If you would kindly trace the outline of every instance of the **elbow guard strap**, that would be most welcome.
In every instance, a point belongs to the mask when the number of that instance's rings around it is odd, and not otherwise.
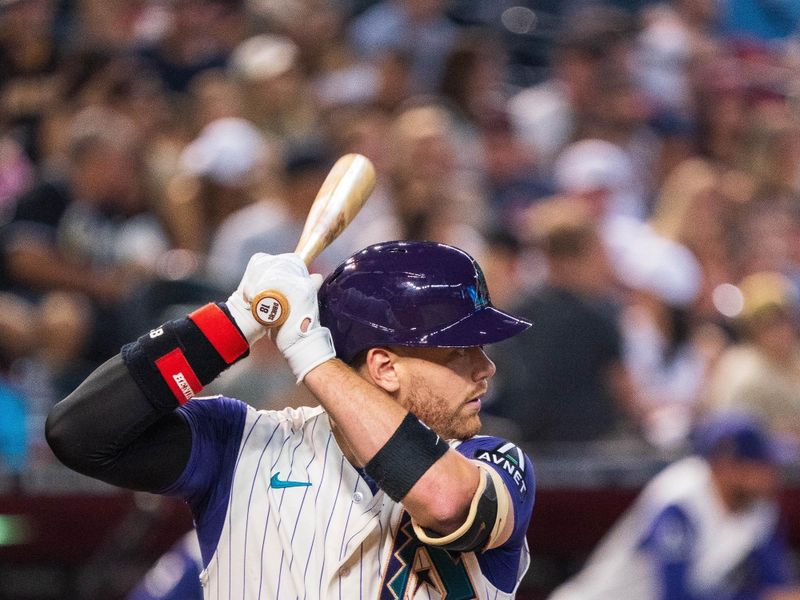
[[[472,500],[466,520],[457,530],[446,536],[441,536],[412,522],[414,530],[419,540],[425,544],[440,547],[450,551],[470,552],[480,549],[486,550],[497,547],[507,540],[509,530],[509,519],[514,520],[508,492],[499,474],[490,467],[476,462],[481,471],[480,481]]]
[[[174,408],[175,402],[183,404],[196,394],[229,366],[248,354],[249,348],[246,340],[234,323],[223,304],[208,304],[184,318],[170,321],[142,336],[135,342],[126,345],[122,348],[121,355],[131,375],[147,398],[158,408]]]

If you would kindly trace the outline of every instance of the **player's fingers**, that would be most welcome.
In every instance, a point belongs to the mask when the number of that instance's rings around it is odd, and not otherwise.
[[[303,278],[307,278],[309,275],[307,267],[301,258],[295,254],[280,254],[282,255],[270,256],[269,260],[259,265],[259,275],[268,276],[271,274],[287,276],[295,276]]]
[[[284,254],[278,255],[278,258],[295,267],[297,271],[305,275],[309,274],[307,266],[303,260],[298,254],[294,253],[286,253]]]
[[[275,258],[275,256],[269,254],[263,253],[256,253],[251,256],[249,262],[248,260],[247,270],[251,271],[256,269],[260,269],[272,262]]]

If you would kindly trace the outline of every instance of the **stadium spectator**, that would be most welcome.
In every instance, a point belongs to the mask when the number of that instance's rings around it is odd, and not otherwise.
[[[225,117],[214,120],[204,127],[197,137],[184,148],[179,159],[179,169],[167,187],[166,208],[173,237],[178,247],[193,251],[203,256],[207,253],[220,226],[229,216],[258,199],[268,181],[274,185],[275,180],[272,172],[275,150],[266,137],[248,120],[235,117]]]
[[[498,416],[508,419],[520,428],[520,437],[530,443],[585,442],[607,439],[635,430],[639,417],[630,379],[623,362],[622,340],[610,296],[613,288],[613,276],[599,232],[580,203],[565,200],[550,204],[546,212],[540,210],[537,224],[548,271],[546,281],[521,300],[515,311],[535,320],[537,328],[514,343],[501,344],[504,360],[515,360],[514,367],[504,365],[511,375],[499,383],[496,397],[489,410]]]
[[[371,223],[362,236],[374,239],[431,239],[456,245],[479,257],[484,249],[480,228],[490,221],[483,189],[478,180],[457,164],[454,156],[456,151],[452,118],[449,113],[440,103],[423,101],[407,108],[397,115],[390,126],[389,137],[388,194],[389,210]]]
[[[221,285],[230,285],[243,273],[251,256],[257,252],[277,253],[288,247],[293,247],[299,238],[310,207],[332,163],[329,157],[320,149],[312,147],[297,147],[287,149],[284,153],[282,166],[274,165],[271,186],[263,191],[269,195],[263,196],[231,213],[220,225],[213,237],[209,255],[209,264],[213,278]],[[253,175],[264,176],[264,167],[254,164]],[[323,260],[319,261],[320,267],[326,264]]]
[[[381,0],[353,19],[349,31],[349,38],[353,47],[362,58],[374,57],[383,53],[399,51],[410,58],[414,91],[418,93],[432,92],[437,89],[442,73],[445,58],[455,42],[457,34],[456,26],[445,16],[446,4],[445,0]]]
[[[126,119],[103,109],[90,108],[80,113],[73,122],[67,170],[63,177],[42,181],[18,200],[11,221],[0,229],[2,264],[1,287],[34,299],[52,290],[69,290],[83,294],[91,300],[94,312],[95,351],[102,355],[117,343],[118,328],[110,315],[136,286],[150,277],[156,261],[169,244],[157,218],[147,210],[147,203],[142,186],[142,171],[135,130]]]
[[[525,212],[534,204],[553,193],[552,185],[538,171],[535,159],[524,144],[507,115],[498,114],[485,124],[480,134],[481,167],[486,186],[489,203],[493,211],[493,226],[520,240],[526,237],[523,225]]]
[[[634,30],[630,15],[608,5],[596,4],[584,6],[565,16],[561,24],[562,28],[555,37],[552,77],[537,85],[521,91],[509,100],[508,109],[516,128],[531,147],[539,164],[548,170],[562,149],[582,132],[587,118],[594,110],[601,73],[606,77],[611,69],[627,69]]]
[[[0,5],[0,95],[0,122],[10,127],[27,154],[35,161],[40,159],[39,130],[43,116],[58,103],[61,97],[65,72],[65,51],[56,34],[56,0],[11,0]]]
[[[643,188],[637,178],[636,166],[628,152],[618,145],[602,139],[584,139],[567,146],[558,156],[552,168],[552,174],[557,192],[581,198],[590,206],[595,217],[606,225],[618,217],[627,217],[642,221],[646,218],[646,206]]]
[[[153,41],[149,41],[138,52],[141,59],[157,73],[166,87],[175,92],[185,92],[194,76],[208,69],[225,67],[232,47],[231,40],[227,39],[225,26],[232,17],[236,17],[235,4],[224,0],[176,0],[167,4],[167,11],[150,15],[159,22],[157,26],[150,25],[157,33]]]
[[[708,402],[709,410],[752,410],[761,417],[774,433],[782,435],[796,444],[800,444],[800,336],[797,329],[798,307],[798,291],[790,281],[778,272],[758,272],[748,276],[739,283],[742,306],[737,319],[742,335],[742,342],[729,348],[721,358],[709,381]]]
[[[655,203],[650,223],[655,233],[685,246],[696,257],[702,273],[696,298],[692,307],[693,314],[706,321],[714,322],[718,316],[713,299],[714,290],[719,286],[736,280],[739,270],[739,259],[735,250],[739,207],[726,193],[723,174],[708,161],[698,158],[692,158],[682,162],[671,171],[664,181]]]
[[[694,66],[692,76],[695,82],[694,90],[695,100],[695,117],[697,132],[696,138],[701,155],[715,162],[735,168],[742,155],[741,149],[745,139],[748,123],[748,98],[747,94],[748,82],[743,66],[731,53],[729,49],[723,49],[697,61]]]
[[[298,143],[315,138],[319,124],[319,108],[310,82],[303,72],[299,47],[290,38],[275,34],[262,34],[247,39],[235,48],[231,57],[229,68],[232,75],[241,85],[244,92],[244,104],[245,116],[267,134],[279,136],[291,142]]]
[[[691,253],[684,247],[658,235],[634,235],[635,241],[615,264],[615,270],[627,293],[620,320],[624,343],[624,360],[634,384],[641,414],[643,432],[647,440],[656,447],[674,451],[684,445],[695,420],[709,367],[724,344],[724,335],[709,324],[701,328],[695,323],[693,311],[702,278],[702,271]]]

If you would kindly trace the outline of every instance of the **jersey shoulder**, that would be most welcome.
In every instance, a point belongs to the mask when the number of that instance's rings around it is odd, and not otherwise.
[[[247,411],[248,405],[240,400],[219,395],[211,396],[197,396],[192,398],[185,404],[177,409],[186,419],[212,419],[215,421],[238,420]]]
[[[533,465],[529,457],[517,445],[502,438],[491,436],[477,436],[451,445],[455,450],[471,460],[478,461],[487,465],[500,475],[510,495],[514,521],[514,527],[508,539],[502,546],[475,554],[482,573],[495,587],[507,593],[513,593],[528,566],[529,561],[526,538],[535,500],[535,478]]]
[[[284,422],[292,428],[297,429],[301,428],[308,422],[326,411],[320,406],[314,407],[304,406],[299,407],[289,407],[279,410],[256,410],[249,406],[249,418],[260,418],[277,423]]]
[[[532,461],[521,448],[512,442],[495,436],[476,436],[453,444],[454,449],[469,459],[480,461],[489,465],[501,474],[512,495],[519,501],[524,501],[528,495],[532,496],[535,492],[535,475]]]

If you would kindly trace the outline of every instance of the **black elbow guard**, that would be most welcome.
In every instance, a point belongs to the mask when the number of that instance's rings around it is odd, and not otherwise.
[[[508,519],[513,515],[509,495],[499,475],[492,468],[478,464],[481,471],[481,480],[472,501],[466,521],[457,530],[446,536],[440,536],[436,533],[413,524],[416,535],[423,543],[454,551],[465,552],[490,549],[501,544]]]

